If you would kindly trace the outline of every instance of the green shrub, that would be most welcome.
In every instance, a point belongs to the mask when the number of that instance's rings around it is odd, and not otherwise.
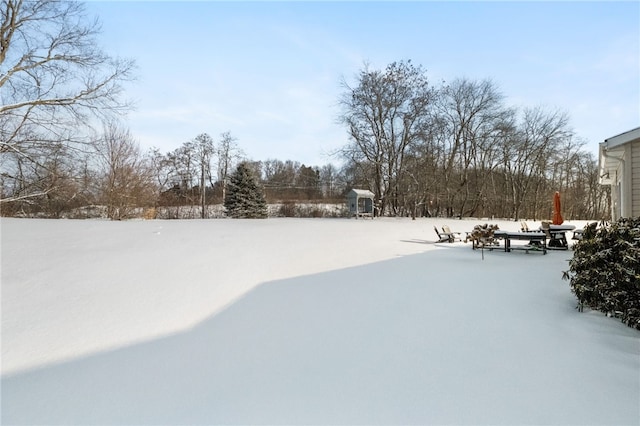
[[[574,255],[570,263],[570,279],[572,292],[577,296],[580,308],[585,305],[608,315],[619,318],[630,327],[640,330],[640,217],[636,218],[622,218],[609,226],[597,227],[596,222],[586,226],[583,235],[583,239],[574,245]]]

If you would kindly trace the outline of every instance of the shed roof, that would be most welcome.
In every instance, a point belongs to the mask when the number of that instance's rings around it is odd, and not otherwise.
[[[347,194],[350,196],[373,198],[375,196],[374,195],[371,191],[362,189],[353,189]]]

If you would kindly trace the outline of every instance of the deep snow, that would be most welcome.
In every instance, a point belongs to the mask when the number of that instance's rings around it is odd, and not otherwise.
[[[480,221],[385,219],[368,220],[314,219],[135,221],[128,222],[8,219],[0,220],[2,247],[2,424],[446,424],[640,424],[640,333],[596,312],[578,313],[568,283],[560,279],[572,252],[526,253],[480,252],[463,243],[435,244],[433,226],[450,225],[454,231],[467,231]],[[504,229],[517,230],[520,224],[489,220]]]

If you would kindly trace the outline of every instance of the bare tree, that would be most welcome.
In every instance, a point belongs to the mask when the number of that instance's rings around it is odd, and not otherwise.
[[[235,164],[241,161],[243,154],[237,143],[237,139],[233,137],[229,131],[228,131],[221,134],[221,138],[216,149],[218,173],[218,179],[221,184],[222,190],[222,199],[224,200],[226,196],[226,189],[231,171]]]
[[[14,181],[12,186],[19,189],[18,193],[2,194],[2,202],[45,194],[55,186],[43,186],[27,190],[26,176],[20,174],[20,168],[47,167],[42,160],[48,156],[48,152],[79,143],[86,143],[89,132],[80,131],[96,118],[102,119],[113,114],[127,111],[130,106],[119,99],[122,93],[121,83],[132,78],[133,61],[112,58],[100,50],[95,38],[100,28],[97,20],[90,20],[86,17],[83,5],[74,1],[40,0],[2,0],[0,7],[0,146],[3,182]]]
[[[197,136],[194,140],[192,145],[194,149],[196,167],[199,168],[200,176],[200,181],[199,185],[200,195],[201,217],[203,220],[206,216],[206,186],[207,176],[211,182],[211,158],[214,152],[214,145],[213,140],[206,132]]]
[[[330,163],[325,165],[320,168],[320,181],[323,195],[327,198],[332,199],[335,197],[339,196],[342,189],[340,185],[338,174],[339,172],[335,165]]]
[[[197,171],[194,168],[194,150],[192,141],[188,141],[175,150],[166,154],[170,169],[171,180],[174,186],[178,186],[181,192],[186,198],[188,203],[194,203],[195,199],[193,193],[193,188]]]
[[[459,211],[458,216],[462,216],[469,203],[473,204],[470,211],[476,210],[481,199],[483,190],[483,178],[494,163],[494,137],[505,113],[502,104],[502,96],[493,82],[487,79],[479,82],[464,79],[457,79],[443,89],[439,104],[439,114],[444,124],[448,148],[445,152],[447,157],[443,164],[448,206],[452,209],[448,213],[453,214],[452,207],[456,198]]]
[[[97,157],[99,163],[102,200],[107,207],[107,214],[109,218],[116,220],[124,219],[130,216],[134,207],[149,205],[154,201],[156,192],[153,181],[153,173],[148,160],[142,155],[138,144],[131,135],[128,129],[124,129],[115,122],[108,122],[105,126],[103,135],[96,145]]]
[[[150,148],[149,155],[150,161],[157,187],[160,193],[158,195],[170,188],[171,178],[171,164],[168,156],[161,153],[158,148]]]
[[[528,201],[530,205],[536,205],[539,194],[536,183],[547,179],[547,161],[554,151],[565,138],[570,137],[572,133],[568,126],[569,120],[567,114],[559,111],[547,111],[540,107],[533,108],[525,108],[517,131],[504,147],[504,164],[506,169],[512,204],[511,217],[517,220],[521,217],[523,202]],[[534,209],[531,213],[535,216],[539,213]]]
[[[373,168],[370,177],[370,186],[374,193],[383,215],[389,207],[392,214],[397,214],[402,190],[400,184],[403,180],[405,156],[409,147],[420,140],[420,135],[430,119],[429,111],[436,93],[429,84],[424,70],[419,66],[415,66],[409,61],[392,63],[383,71],[371,70],[367,67],[357,76],[357,84],[354,88],[343,82],[344,92],[340,99],[342,110],[341,121],[347,126],[352,144],[343,152],[349,161],[368,162]]]

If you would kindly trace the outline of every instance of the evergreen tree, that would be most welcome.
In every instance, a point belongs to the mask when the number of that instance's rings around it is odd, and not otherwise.
[[[224,204],[228,216],[234,218],[267,218],[267,206],[264,194],[256,179],[247,163],[241,163],[237,168],[230,178],[225,197]]]

